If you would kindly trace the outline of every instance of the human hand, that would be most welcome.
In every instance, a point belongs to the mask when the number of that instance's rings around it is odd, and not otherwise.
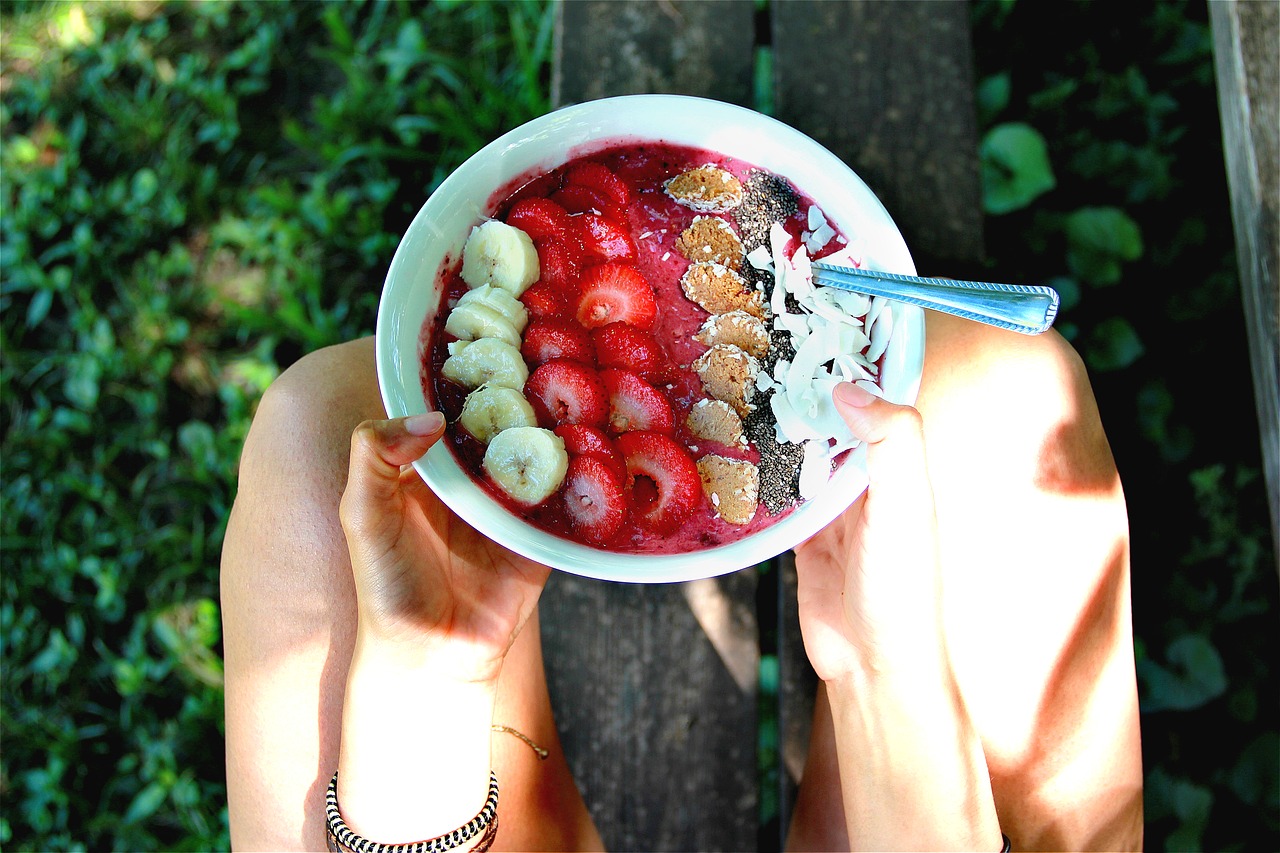
[[[445,422],[438,412],[406,418],[363,422],[353,433],[348,481],[339,510],[347,538],[357,591],[360,643],[374,642],[422,662],[430,661],[437,673],[460,682],[495,683],[507,651],[534,608],[550,569],[510,552],[471,528],[438,499],[409,465],[441,437]]]
[[[827,682],[853,672],[874,673],[890,669],[890,662],[909,661],[940,665],[945,656],[942,638],[940,580],[933,495],[927,471],[921,418],[914,408],[893,404],[847,382],[835,389],[834,402],[855,435],[867,443],[868,490],[848,510],[796,550],[799,618],[806,650],[818,676]]]

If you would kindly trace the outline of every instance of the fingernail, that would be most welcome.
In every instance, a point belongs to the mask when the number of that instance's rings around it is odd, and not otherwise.
[[[422,436],[431,434],[441,429],[444,424],[444,417],[441,412],[434,411],[411,416],[405,418],[403,424],[404,428],[409,435]]]
[[[839,383],[834,390],[835,397],[840,401],[859,408],[864,407],[876,400],[876,396],[861,386],[851,383]]]

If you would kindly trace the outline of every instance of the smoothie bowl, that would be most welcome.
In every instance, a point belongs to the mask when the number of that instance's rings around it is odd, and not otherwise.
[[[848,507],[866,488],[864,454],[835,414],[829,395],[837,381],[854,381],[895,402],[915,402],[923,362],[924,328],[919,308],[812,287],[809,260],[914,274],[912,259],[894,223],[868,188],[835,156],[789,126],[740,107],[684,96],[640,95],[589,102],[545,115],[500,137],[464,163],[433,193],[406,231],[387,273],[377,320],[377,371],[384,404],[392,417],[439,409],[447,416],[447,434],[414,466],[434,492],[463,520],[507,548],[556,569],[602,579],[632,582],[672,582],[714,576],[760,563],[805,541]]]

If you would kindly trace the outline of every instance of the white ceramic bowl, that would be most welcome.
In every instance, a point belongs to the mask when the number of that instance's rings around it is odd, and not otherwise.
[[[453,172],[427,200],[402,238],[388,271],[377,317],[377,374],[384,403],[391,417],[426,412],[428,407],[420,381],[421,329],[441,308],[442,284],[437,276],[446,258],[457,258],[472,226],[487,214],[497,191],[531,170],[546,171],[613,142],[653,140],[717,151],[783,176],[815,202],[838,229],[860,242],[866,267],[914,275],[914,265],[904,241],[885,209],[864,183],[833,154],[793,128],[755,112],[724,103],[685,96],[639,95],[605,99],[568,107],[537,118],[490,143]],[[847,508],[865,489],[864,459],[856,453],[839,468],[823,492],[780,521],[739,542],[684,554],[660,555],[613,553],[571,542],[533,527],[498,504],[462,470],[442,441],[414,465],[425,481],[456,514],[497,543],[553,568],[600,579],[631,582],[673,582],[715,576],[760,563],[790,549],[814,534]],[[899,305],[880,377],[887,399],[914,403],[923,363],[924,325],[920,309]]]

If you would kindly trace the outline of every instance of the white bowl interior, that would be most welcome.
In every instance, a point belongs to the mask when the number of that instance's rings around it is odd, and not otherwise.
[[[908,274],[916,273],[909,251],[891,218],[869,188],[841,161],[810,138],[773,119],[733,105],[686,96],[635,95],[588,102],[547,114],[505,134],[468,159],[431,195],[409,226],[392,260],[383,289],[376,326],[377,373],[384,404],[393,418],[428,411],[420,380],[422,326],[439,311],[443,288],[438,274],[447,257],[456,259],[472,226],[491,211],[485,208],[497,190],[534,169],[548,171],[572,158],[620,141],[647,140],[714,150],[784,176],[815,203],[841,232],[859,241],[866,267]],[[801,543],[838,516],[866,487],[862,447],[835,474],[821,493],[780,521],[738,542],[690,553],[661,555],[614,553],[571,542],[530,525],[498,504],[458,464],[442,442],[414,465],[429,486],[460,517],[492,539],[514,551],[553,568],[600,579],[633,582],[673,582],[714,576],[760,563]],[[903,403],[915,402],[923,363],[924,327],[921,309],[895,303],[894,326],[880,379],[887,399]]]

